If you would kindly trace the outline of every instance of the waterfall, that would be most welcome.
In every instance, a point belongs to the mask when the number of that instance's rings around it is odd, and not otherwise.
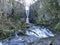
[[[25,10],[26,10],[26,23],[28,23],[30,25],[30,28],[29,29],[25,30],[25,33],[26,35],[25,36],[18,36],[19,33],[19,31],[17,30],[16,31],[12,31],[10,35],[12,39],[13,36],[15,36],[14,38],[9,41],[8,39],[5,39],[3,42],[0,42],[0,45],[31,45],[30,43],[33,43],[36,44],[36,42],[38,42],[39,41],[39,43],[41,38],[45,38],[51,36],[51,37],[54,37],[54,34],[48,29],[46,27],[39,27],[39,26],[35,26],[34,24],[32,24],[29,22],[29,7],[30,7],[28,2],[28,4],[26,3],[27,5],[25,6]],[[30,0],[27,0],[27,2]],[[29,35],[27,36],[27,35]],[[38,43],[37,44],[38,44]],[[40,44],[39,44],[40,45]]]
[[[29,10],[30,9],[26,10],[26,14],[27,18],[26,19],[26,23],[27,23],[31,26],[30,27],[26,32],[26,34],[31,36],[32,35],[33,35],[40,38],[45,38],[51,36],[53,37],[54,35],[50,30],[44,27],[42,28],[41,26],[41,28],[37,26],[33,25],[30,23],[29,22]],[[30,25],[30,24],[31,24],[32,25]]]
[[[48,29],[44,27],[42,28],[41,26],[41,28],[37,26],[33,25],[30,23],[29,22],[29,7],[31,6],[27,6],[25,7],[26,11],[26,17],[27,15],[26,22],[27,23],[31,26],[30,27],[26,32],[26,34],[31,36],[32,35],[33,35],[40,38],[45,38],[50,36],[54,36],[54,34]]]
[[[29,6],[26,6],[25,10],[26,8],[26,15],[27,19],[26,17],[26,23],[29,23]]]

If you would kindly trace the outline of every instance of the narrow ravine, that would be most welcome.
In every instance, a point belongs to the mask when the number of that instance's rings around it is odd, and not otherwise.
[[[9,39],[9,38],[4,40],[0,42],[0,45],[30,45],[31,44],[36,45],[36,42],[40,41],[40,39],[51,37],[54,37],[54,35],[50,30],[43,26],[41,27],[33,25],[35,24],[32,25],[29,21],[29,14],[30,2],[28,6],[27,4],[25,8],[26,10],[26,23],[30,26],[29,29],[26,30],[25,33],[27,36],[18,36],[17,32],[18,34],[18,30],[16,33],[15,31],[15,37],[14,38],[10,37],[13,39]],[[40,45],[40,44],[39,43],[39,45]]]

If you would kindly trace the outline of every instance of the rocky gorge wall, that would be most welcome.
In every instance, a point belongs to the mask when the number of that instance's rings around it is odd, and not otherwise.
[[[59,10],[60,12],[60,8],[58,0],[51,0],[53,1],[49,0],[38,0],[37,2],[30,6],[30,17],[29,15],[30,19],[30,22],[35,24],[36,25],[40,26],[43,25],[54,31],[58,31],[54,29],[56,29],[56,26],[59,22],[60,24],[60,17],[59,19],[60,14]],[[59,25],[59,27],[60,27],[60,26]]]
[[[1,0],[3,2],[1,3],[0,1],[0,36],[1,34],[0,40],[3,36],[3,39],[7,37],[9,37],[10,32],[12,31],[19,30],[22,34],[23,32],[23,31],[27,29],[28,27],[29,29],[29,25],[24,22],[26,22],[26,18],[25,9],[24,5],[20,4],[20,3],[13,0],[14,1],[9,0],[12,2],[8,2],[10,1],[4,3],[4,2],[5,1]],[[58,33],[60,30],[60,9],[59,2],[56,1],[58,0],[51,0],[53,1],[49,0],[38,0],[38,1],[30,6],[30,9],[29,14],[30,12],[29,17],[30,23],[34,23],[32,24],[39,26],[44,26],[50,29],[55,32],[57,31]],[[12,5],[11,6],[11,4],[12,4]],[[2,34],[2,32],[3,32],[3,33]]]

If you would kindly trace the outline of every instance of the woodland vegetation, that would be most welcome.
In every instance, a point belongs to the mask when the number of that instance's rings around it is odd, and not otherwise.
[[[24,30],[28,29],[29,27],[29,25],[25,23],[26,21],[25,7],[24,9],[25,6],[24,5],[20,3],[15,1],[16,0],[0,0],[0,39],[4,39],[8,37],[9,37],[10,32],[12,31],[19,30],[20,32],[20,33],[24,34]],[[30,10],[29,14],[30,12],[29,16],[30,14],[29,19],[30,17],[29,21],[30,19],[30,23],[32,23],[38,26],[44,26],[48,28],[54,32],[56,33],[60,32],[60,0],[38,0],[38,1],[30,6]]]

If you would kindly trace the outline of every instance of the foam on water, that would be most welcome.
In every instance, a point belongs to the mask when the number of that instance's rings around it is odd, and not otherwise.
[[[35,35],[36,37],[43,38],[51,36],[55,36],[54,35],[50,30],[49,32],[49,29],[44,28],[40,28],[36,26],[34,26],[28,29],[32,31],[26,31],[26,34],[29,35]]]
[[[2,45],[2,42],[0,42],[0,45]]]
[[[26,6],[26,14],[27,18],[26,19],[26,23],[29,23],[29,8],[30,7]]]
[[[20,38],[18,35],[18,31],[15,31],[15,38],[9,41],[9,40],[2,43],[1,41],[0,44],[1,45],[28,45],[28,43],[34,42],[40,39],[41,38],[45,38],[50,36],[54,36],[54,35],[50,30],[46,28],[42,28],[37,26],[35,26],[29,22],[29,10],[30,4],[33,4],[34,2],[33,3],[29,2],[27,5],[27,2],[30,0],[27,0],[26,2],[26,8],[25,6],[26,11],[26,15],[27,19],[26,17],[26,23],[30,24],[30,28],[27,30],[26,31],[25,35],[26,34],[30,36],[26,37],[22,38],[24,37]],[[20,0],[15,0],[18,1]],[[36,1],[38,0],[34,0]],[[22,1],[23,1],[24,0],[22,0]]]

